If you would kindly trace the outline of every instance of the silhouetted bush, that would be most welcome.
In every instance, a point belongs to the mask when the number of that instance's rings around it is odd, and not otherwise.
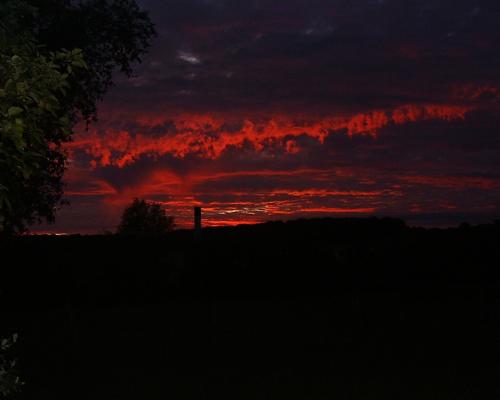
[[[125,209],[120,222],[117,233],[122,235],[141,236],[154,236],[166,234],[174,229],[174,217],[166,215],[165,210],[160,207],[160,205],[146,202],[145,200],[135,199],[132,204]]]
[[[20,388],[23,384],[20,378],[17,374],[16,368],[17,360],[11,357],[8,353],[10,349],[17,341],[17,334],[13,334],[11,338],[4,338],[0,340],[0,397],[7,397],[20,390]]]

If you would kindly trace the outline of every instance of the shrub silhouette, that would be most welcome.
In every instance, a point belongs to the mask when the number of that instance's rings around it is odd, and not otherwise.
[[[17,374],[16,368],[17,360],[12,358],[8,353],[11,347],[14,346],[17,340],[17,333],[8,338],[4,338],[0,340],[0,398],[6,397],[10,396],[19,391],[24,383]]]
[[[161,235],[173,230],[174,226],[174,217],[166,215],[165,210],[161,208],[159,204],[150,203],[140,199],[135,199],[124,211],[122,215],[120,224],[116,233],[123,235],[142,236]]]

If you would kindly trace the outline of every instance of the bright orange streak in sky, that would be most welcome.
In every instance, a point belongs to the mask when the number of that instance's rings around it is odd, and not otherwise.
[[[375,111],[343,117],[327,117],[314,120],[295,120],[286,116],[278,116],[264,120],[242,119],[239,127],[233,130],[225,126],[226,119],[203,115],[191,115],[175,117],[157,117],[150,120],[142,118],[138,121],[145,128],[172,121],[174,126],[159,136],[147,135],[138,132],[118,131],[111,129],[100,132],[95,130],[77,135],[74,142],[68,144],[68,151],[83,151],[92,157],[94,166],[116,166],[122,168],[145,156],[159,157],[169,155],[178,158],[194,155],[202,158],[213,159],[219,158],[223,152],[230,148],[239,148],[250,146],[257,151],[262,151],[270,144],[279,144],[288,152],[295,154],[301,151],[294,139],[303,135],[322,142],[333,132],[345,131],[349,136],[360,135],[370,135],[375,137],[380,129],[392,124],[398,125],[416,121],[436,119],[443,120],[464,119],[466,114],[471,109],[464,106],[440,105],[415,106],[410,105],[390,110]]]
[[[138,197],[161,204],[170,215],[175,215],[178,228],[192,227],[192,206],[203,206],[204,226],[220,226],[262,222],[271,219],[330,215],[372,215],[387,206],[399,204],[405,196],[405,188],[420,185],[462,190],[468,188],[495,189],[500,187],[500,183],[494,179],[469,177],[410,175],[393,176],[393,185],[380,185],[384,177],[375,177],[371,173],[343,165],[331,169],[297,168],[279,170],[265,169],[230,169],[227,165],[205,161],[201,169],[188,169],[182,173],[164,166],[155,168],[153,160],[165,156],[183,159],[188,156],[208,160],[217,160],[226,150],[236,148],[264,153],[268,146],[297,156],[302,150],[299,139],[305,137],[311,138],[322,144],[330,134],[343,133],[350,137],[361,135],[376,138],[380,130],[391,125],[399,125],[431,120],[463,120],[472,108],[452,105],[430,105],[425,106],[404,106],[389,110],[380,110],[348,116],[308,118],[282,116],[243,118],[229,114],[227,118],[222,115],[192,115],[144,117],[135,118],[136,132],[101,128],[78,134],[75,141],[68,145],[70,153],[78,152],[90,155],[91,165],[80,164],[70,170],[66,177],[70,184],[68,195],[80,198],[100,196],[99,203],[117,220],[120,211],[134,198]],[[139,180],[123,181],[119,185],[101,178],[100,167],[127,168],[143,157],[151,158],[153,162]],[[245,182],[246,178],[255,184],[255,189],[238,188],[238,182]],[[416,203],[409,208],[410,213],[423,209]],[[356,189],[349,190],[349,186],[342,185],[347,179]],[[440,208],[453,209],[453,204],[443,204]],[[294,182],[301,182],[300,188],[296,188]],[[149,129],[155,129],[155,134],[150,134]]]

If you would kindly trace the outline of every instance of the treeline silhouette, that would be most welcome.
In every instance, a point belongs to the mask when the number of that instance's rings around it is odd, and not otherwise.
[[[331,219],[325,218],[233,227],[203,229],[201,240],[195,240],[192,231],[176,231],[158,237],[100,236],[22,236],[1,243],[0,310],[3,316],[0,336],[19,332],[19,362],[26,385],[20,398],[118,398],[283,398],[411,398],[471,399],[498,397],[500,310],[500,223],[444,229],[411,228],[398,219]]]
[[[239,295],[298,295],[365,286],[469,285],[495,281],[500,257],[500,223],[472,226],[465,224],[458,228],[440,229],[411,228],[399,219],[331,219],[325,218],[219,228],[204,228],[202,240],[195,241],[191,230],[175,231],[161,237],[126,237],[111,235],[81,236],[23,236],[0,244],[3,263],[1,284],[4,298],[16,299],[15,303],[31,306],[36,298],[36,306],[58,306],[68,295],[75,304],[90,305],[153,302],[179,295],[210,296]]]

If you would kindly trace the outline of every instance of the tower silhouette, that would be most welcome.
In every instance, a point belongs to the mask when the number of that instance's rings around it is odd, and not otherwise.
[[[201,237],[201,231],[202,227],[201,220],[201,207],[194,207],[194,231],[195,239],[200,239]]]

